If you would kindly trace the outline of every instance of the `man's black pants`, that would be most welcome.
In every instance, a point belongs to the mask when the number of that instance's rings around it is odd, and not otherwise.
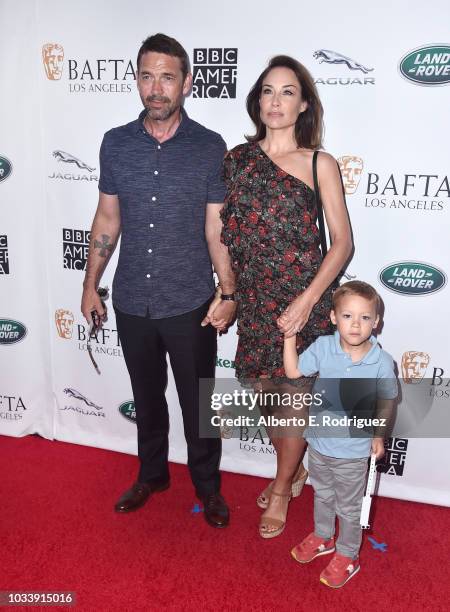
[[[136,413],[140,466],[138,481],[144,484],[169,480],[168,465],[168,446],[169,416],[165,394],[167,383],[167,368],[166,355],[169,355],[183,417],[184,429],[188,452],[188,465],[195,490],[200,496],[218,492],[220,488],[219,466],[221,451],[221,439],[199,439],[199,378],[214,378],[217,341],[216,330],[210,325],[202,328],[200,324],[206,314],[211,300],[189,313],[168,318],[156,319],[125,314],[115,308],[117,327],[125,360],[132,384]]]

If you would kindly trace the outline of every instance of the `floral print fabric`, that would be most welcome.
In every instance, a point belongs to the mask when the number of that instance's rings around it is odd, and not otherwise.
[[[238,345],[235,361],[237,378],[244,380],[260,378],[281,378],[285,376],[283,365],[283,336],[276,324],[277,319],[291,302],[309,286],[322,262],[314,192],[308,185],[278,167],[255,142],[237,146],[227,154],[224,160],[224,177],[227,187],[227,194],[221,214],[223,225],[221,240],[229,248],[233,269],[237,277],[238,321]],[[301,353],[320,335],[333,333],[329,317],[331,306],[331,287],[314,308],[307,324],[297,335],[297,348]]]

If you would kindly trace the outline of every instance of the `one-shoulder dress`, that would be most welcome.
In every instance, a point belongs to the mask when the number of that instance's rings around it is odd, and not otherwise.
[[[311,283],[322,262],[314,190],[302,181],[284,171],[269,158],[257,143],[245,143],[233,148],[224,158],[224,177],[227,188],[225,204],[221,212],[223,227],[221,240],[228,247],[237,281],[236,291],[237,297],[238,344],[235,362],[237,379],[249,381],[261,378],[283,379],[285,375],[283,364],[283,336],[276,324],[277,319],[292,301]],[[331,286],[315,306],[306,325],[297,335],[297,350],[302,353],[318,336],[333,333],[329,316],[331,307]]]

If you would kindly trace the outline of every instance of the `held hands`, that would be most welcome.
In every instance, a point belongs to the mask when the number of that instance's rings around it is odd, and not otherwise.
[[[236,308],[236,302],[229,300],[222,300],[219,293],[217,293],[210,305],[207,313],[201,324],[202,327],[210,324],[220,332],[224,332],[231,324],[235,318]]]
[[[378,460],[383,456],[385,452],[384,447],[384,442],[383,438],[378,437],[374,437],[372,440],[371,447],[371,452],[376,455],[376,459]]]
[[[309,318],[315,302],[304,292],[290,304],[277,320],[277,324],[281,332],[288,338],[293,336],[305,326]]]

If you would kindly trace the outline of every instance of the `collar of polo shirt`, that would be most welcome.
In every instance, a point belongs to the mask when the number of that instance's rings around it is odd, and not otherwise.
[[[380,353],[381,349],[378,343],[376,338],[372,335],[370,338],[370,340],[372,347],[368,352],[362,359],[357,362],[355,362],[351,365],[356,365],[364,363],[367,364],[372,364],[377,363]],[[337,329],[334,333],[334,353],[342,355],[349,355],[342,348],[340,342],[340,335]]]

